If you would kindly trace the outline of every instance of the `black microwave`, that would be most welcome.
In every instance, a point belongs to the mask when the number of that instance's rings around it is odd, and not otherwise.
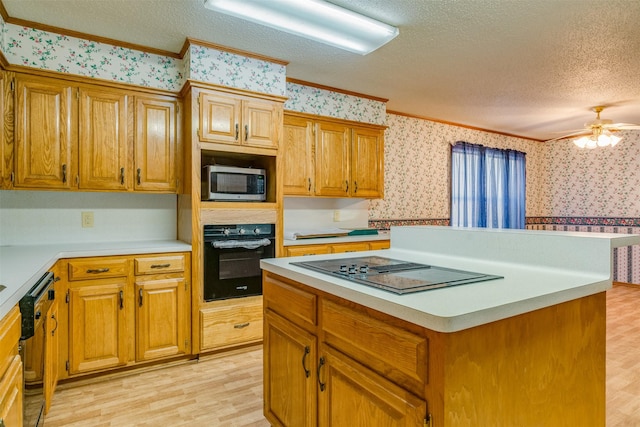
[[[216,165],[203,166],[202,187],[202,192],[201,196],[202,200],[217,201],[266,201],[266,172],[264,169],[244,168],[240,167]]]

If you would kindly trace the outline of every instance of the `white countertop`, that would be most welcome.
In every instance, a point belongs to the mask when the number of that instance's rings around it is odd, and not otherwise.
[[[0,285],[7,287],[0,292],[0,318],[4,317],[10,310],[28,291],[39,278],[60,259],[68,258],[155,253],[180,252],[191,251],[191,245],[180,241],[162,241],[101,242],[91,243],[63,243],[51,245],[9,246],[0,246]]]
[[[377,236],[376,234],[334,237],[319,238],[299,239],[294,240],[288,239],[284,239],[283,244],[285,246],[309,245],[314,244],[324,244],[347,243],[367,241],[390,240],[390,232],[387,230],[379,230]]]
[[[461,229],[446,227],[393,227],[391,231],[391,250],[271,259],[261,261],[261,267],[266,270],[430,329],[442,332],[454,332],[604,291],[611,287],[612,248],[640,243],[640,236],[597,233],[579,233],[521,230],[495,230]],[[501,279],[401,295],[290,265],[291,262],[362,256],[378,255],[390,258],[503,276]]]

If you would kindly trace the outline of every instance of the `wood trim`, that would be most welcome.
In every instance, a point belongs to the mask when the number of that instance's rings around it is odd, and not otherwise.
[[[364,127],[374,129],[380,130],[389,128],[387,127],[389,126],[349,120],[336,118],[314,114],[306,113],[299,112],[291,110],[285,110],[284,112],[285,116],[293,116],[311,120],[321,120],[324,122],[328,122],[350,126]]]
[[[369,99],[385,103],[389,101],[388,99],[365,94],[323,85],[315,83],[292,78],[287,77],[286,81],[290,83],[302,85],[330,91],[345,94],[367,99]]]
[[[19,26],[23,26],[73,37],[126,48],[164,56],[172,57],[177,59],[181,59],[179,54],[169,51],[164,50],[122,41],[105,37],[102,37],[90,34],[62,28],[48,25],[36,22],[7,16],[5,22]]]
[[[390,114],[431,121],[434,122],[474,130],[506,136],[519,138],[539,142],[544,142],[545,140],[536,139],[519,135],[478,127],[457,123],[439,119],[422,116],[391,110],[387,110],[387,114]]]
[[[8,13],[5,8],[3,2],[0,0],[0,15],[5,22],[9,19],[9,17]]]
[[[278,59],[238,49],[232,48],[225,46],[205,41],[187,37],[179,55],[182,58],[188,49],[189,45],[193,44],[202,46],[244,56],[253,58],[278,64],[285,66],[290,63],[287,61]]]
[[[279,102],[285,102],[288,98],[283,96],[272,94],[267,94],[260,92],[256,92],[248,90],[218,85],[213,83],[209,83],[188,79],[184,85],[180,92],[183,97],[189,90],[193,88],[209,90],[243,96],[248,96],[252,98],[257,98]]]
[[[104,86],[128,91],[143,92],[151,94],[168,96],[174,98],[178,97],[178,92],[153,88],[126,83],[113,82],[108,80],[93,78],[71,74],[48,70],[39,69],[17,65],[9,65],[6,70],[27,75],[52,78],[59,80],[63,80],[73,82],[78,85],[87,84],[93,87],[98,86]]]
[[[5,70],[10,67],[10,64],[1,50],[0,52],[0,69]],[[1,2],[0,4],[1,6]]]

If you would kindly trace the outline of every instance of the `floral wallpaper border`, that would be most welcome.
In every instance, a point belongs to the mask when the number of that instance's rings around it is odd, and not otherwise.
[[[381,230],[389,230],[391,226],[411,226],[422,225],[445,226],[450,226],[450,218],[444,218],[442,219],[392,219],[394,220],[386,219],[368,219],[368,228],[375,228]]]
[[[187,69],[189,79],[258,92],[286,96],[287,92],[286,81],[286,66],[279,64],[248,57],[192,43],[189,48],[188,64]]]
[[[38,29],[6,23],[3,19],[0,23],[0,48],[9,63],[34,68],[129,84],[178,92],[188,79],[286,97],[286,66],[194,44],[192,44],[182,59],[175,58],[74,37]]]
[[[9,63],[35,68],[136,85],[174,91],[179,91],[185,81],[182,60],[69,36],[23,26],[4,23],[2,30],[2,50]]]
[[[525,221],[527,225],[534,225],[538,224],[551,225],[575,226],[582,225],[589,226],[640,227],[640,218],[599,217],[527,217]]]
[[[306,86],[295,83],[287,82],[287,95],[289,99],[284,103],[284,108],[288,110],[366,123],[384,125],[386,124],[386,103],[384,102],[356,96],[313,87]]]

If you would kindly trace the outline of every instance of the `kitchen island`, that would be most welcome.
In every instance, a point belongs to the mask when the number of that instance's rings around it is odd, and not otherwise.
[[[265,352],[265,415],[273,425],[366,425],[499,426],[547,426],[578,425],[605,426],[605,291],[611,287],[612,248],[640,243],[640,236],[608,234],[462,229],[443,227],[400,227],[391,229],[391,250],[358,253],[363,256],[377,255],[398,260],[501,276],[493,280],[402,295],[291,264],[300,261],[349,258],[353,253],[264,260]]]

